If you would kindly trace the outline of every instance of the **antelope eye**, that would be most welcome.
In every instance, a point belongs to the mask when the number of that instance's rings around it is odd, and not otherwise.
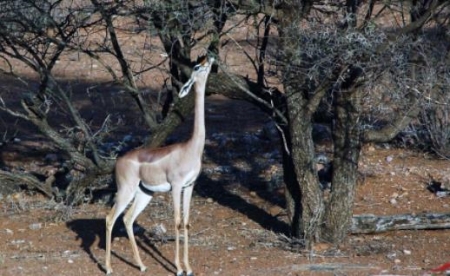
[[[198,71],[201,67],[201,65],[197,65],[195,66],[194,66],[193,70],[196,71]]]

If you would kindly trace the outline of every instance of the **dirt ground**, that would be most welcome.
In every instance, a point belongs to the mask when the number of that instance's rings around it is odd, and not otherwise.
[[[285,236],[287,227],[282,192],[276,185],[272,188],[268,183],[275,183],[280,172],[277,142],[270,139],[270,135],[264,132],[264,117],[254,110],[255,117],[250,118],[241,112],[253,108],[248,104],[213,96],[207,102],[209,128],[202,175],[198,181],[192,205],[192,235],[190,241],[191,263],[197,275],[427,275],[430,269],[450,260],[450,249],[447,230],[431,231],[401,231],[372,235],[352,235],[340,248],[333,248],[325,244],[318,245],[313,251],[306,251]],[[70,207],[44,199],[38,195],[22,192],[1,198],[0,231],[0,275],[100,275],[104,273],[105,234],[104,218],[111,205],[101,203]],[[380,145],[372,145],[364,148],[360,166],[361,182],[358,186],[354,213],[382,215],[429,212],[448,212],[450,198],[439,198],[427,191],[428,174],[443,182],[448,181],[450,162],[436,159],[422,153]],[[174,275],[175,270],[173,262],[174,250],[172,212],[170,194],[159,194],[137,220],[135,230],[142,258],[149,270],[144,274],[136,267],[125,231],[120,221],[115,226],[112,262],[115,275]],[[237,123],[240,131],[228,123],[219,124],[227,120]]]
[[[192,204],[190,248],[191,264],[197,276],[223,275],[228,276],[281,275],[431,275],[430,270],[450,260],[449,230],[425,231],[399,231],[373,235],[351,235],[339,249],[320,243],[311,251],[304,251],[298,243],[288,238],[283,193],[279,186],[280,168],[279,142],[273,134],[267,117],[250,104],[214,96],[207,99],[207,141],[202,175],[197,182]],[[70,207],[45,199],[39,195],[23,192],[19,192],[9,196],[2,196],[0,202],[0,275],[104,275],[105,233],[104,219],[111,205],[107,202]],[[430,212],[446,213],[450,207],[450,197],[438,198],[425,188],[430,175],[444,183],[449,183],[450,161],[437,159],[424,153],[382,145],[368,145],[363,150],[360,164],[361,182],[357,187],[354,214],[385,215]],[[172,206],[169,194],[159,194],[137,219],[135,230],[141,256],[148,269],[147,273],[141,273],[134,262],[130,245],[122,224],[119,219],[114,232],[112,263],[115,275],[171,275],[175,274]],[[19,139],[1,150],[3,162],[27,169],[45,170],[49,167],[39,159],[49,151],[44,140],[27,124],[18,123],[10,117],[2,115],[0,122],[2,133],[16,131]],[[114,114],[124,114],[124,107],[131,107],[121,120],[128,122],[131,133],[138,133],[142,124],[132,103],[121,100],[121,92],[113,87],[96,87],[96,94],[90,90],[89,97],[77,100],[78,107],[86,114],[91,114],[92,124],[101,124],[108,110],[102,110],[106,106],[114,110]],[[71,76],[70,87],[75,91],[87,91],[91,81],[103,78],[95,66],[86,61],[62,56],[59,73],[63,77]],[[1,96],[12,105],[17,105],[19,98],[16,93],[20,85],[2,75]],[[189,129],[191,121],[187,121],[182,128]],[[84,78],[85,83],[74,82],[78,78]],[[242,57],[234,56],[237,65]]]

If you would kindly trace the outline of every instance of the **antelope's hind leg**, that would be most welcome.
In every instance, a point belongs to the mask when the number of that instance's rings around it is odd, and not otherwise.
[[[133,229],[133,224],[138,215],[142,212],[152,199],[152,196],[143,192],[139,189],[138,189],[133,203],[129,210],[126,213],[124,217],[124,222],[133,252],[133,256],[141,271],[146,271],[147,267],[143,264],[141,259],[139,253],[134,234]]]
[[[111,239],[113,227],[116,221],[119,216],[126,208],[133,198],[135,194],[131,193],[119,193],[119,191],[116,195],[116,201],[110,212],[108,214],[106,218],[106,249],[105,264],[106,274],[111,274],[113,271],[111,267]]]

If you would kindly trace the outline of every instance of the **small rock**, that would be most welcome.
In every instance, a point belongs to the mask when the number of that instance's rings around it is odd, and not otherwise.
[[[395,259],[394,262],[396,264],[400,264],[401,262],[401,260],[399,259]]]
[[[237,248],[233,246],[229,246],[227,249],[228,251],[232,251],[236,249]]]
[[[149,229],[149,231],[150,235],[155,237],[162,238],[163,238],[167,231],[165,226],[161,223],[156,225],[155,225]]]
[[[412,252],[409,250],[405,249],[404,251],[403,249],[403,253],[406,255],[411,255]]]
[[[15,233],[10,229],[5,229],[6,233],[10,235],[13,235]]]
[[[393,259],[395,258],[397,254],[394,252],[390,252],[392,253],[388,253],[386,256],[387,258],[392,260]]]
[[[29,229],[34,230],[38,230],[42,228],[42,223],[34,223],[29,225]]]
[[[393,156],[387,156],[386,158],[386,162],[390,163],[391,162],[393,161]]]
[[[24,244],[25,242],[25,240],[15,240],[11,241],[11,244],[17,245],[18,244]]]
[[[80,57],[79,53],[74,53],[70,55],[69,58],[70,61],[79,61]]]
[[[253,191],[251,191],[250,194],[250,196],[255,197],[257,197],[257,193]]]
[[[257,257],[253,257],[255,256],[251,257],[250,256],[250,260],[257,260]]]
[[[435,193],[437,197],[445,197],[449,195],[449,192],[447,191],[438,191]]]
[[[212,203],[215,201],[211,198],[207,198],[206,201],[208,203]]]
[[[391,200],[389,201],[392,205],[396,205],[398,203],[396,199],[395,198],[391,198],[393,199],[389,199]]]

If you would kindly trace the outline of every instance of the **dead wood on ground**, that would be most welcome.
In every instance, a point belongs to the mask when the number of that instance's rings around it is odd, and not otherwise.
[[[351,230],[351,234],[368,234],[385,232],[389,231],[406,230],[425,230],[448,229],[450,228],[450,213],[425,213],[421,214],[405,214],[385,216],[365,215],[354,215]]]

